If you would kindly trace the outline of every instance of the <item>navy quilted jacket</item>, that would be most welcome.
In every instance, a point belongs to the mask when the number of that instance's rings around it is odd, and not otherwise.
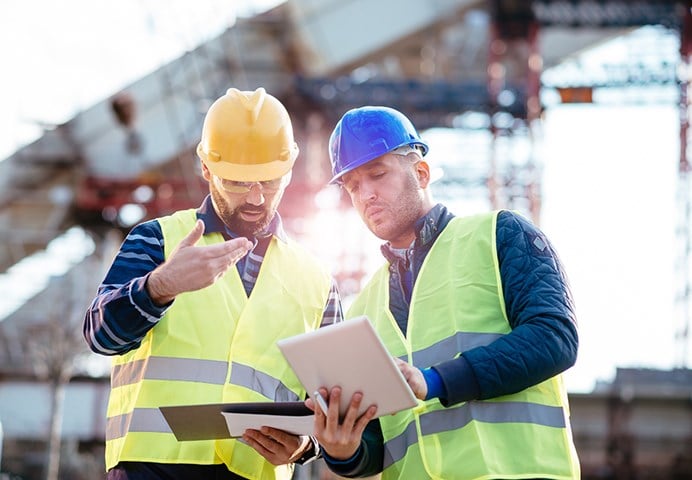
[[[547,379],[571,367],[576,362],[578,342],[574,305],[565,273],[554,249],[543,233],[526,219],[510,211],[501,211],[498,216],[496,242],[506,309],[512,332],[489,345],[465,351],[462,356],[432,367],[440,374],[445,390],[439,401],[446,406],[469,400],[488,399],[517,392]],[[364,434],[362,447],[353,458],[340,463],[324,456],[333,472],[344,476],[369,475],[382,471],[382,436],[378,421],[371,421]],[[417,224],[419,232],[410,261],[415,276],[435,239],[453,216],[444,206],[438,204]],[[390,262],[390,309],[404,331],[408,316],[408,307],[402,288],[406,284],[397,266],[402,261],[383,248],[383,252]]]
[[[508,211],[501,211],[497,223],[497,246],[501,277],[507,314],[513,332],[486,346],[467,351],[458,359],[436,366],[443,380],[447,395],[440,400],[445,406],[473,399],[487,399],[517,392],[547,379],[571,367],[577,359],[578,338],[574,306],[567,279],[555,250],[542,232],[523,217]],[[441,213],[440,220],[450,214]]]

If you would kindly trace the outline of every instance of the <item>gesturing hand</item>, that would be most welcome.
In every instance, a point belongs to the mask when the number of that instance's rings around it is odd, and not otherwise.
[[[212,284],[224,275],[226,271],[230,268],[252,248],[253,244],[247,238],[238,238],[207,246],[195,246],[204,233],[204,222],[198,220],[190,232],[175,248],[165,262],[158,266],[150,275],[147,282],[147,289],[153,301],[159,305],[165,305],[174,299],[178,294],[188,291],[196,291]]]

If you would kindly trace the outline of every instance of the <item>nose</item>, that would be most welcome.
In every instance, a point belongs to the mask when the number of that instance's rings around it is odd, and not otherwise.
[[[258,183],[254,183],[250,188],[246,196],[245,201],[253,205],[262,205],[265,201],[265,199],[262,190],[262,186]]]
[[[363,181],[359,186],[357,194],[361,203],[364,203],[375,198],[376,197],[375,190],[367,181]]]

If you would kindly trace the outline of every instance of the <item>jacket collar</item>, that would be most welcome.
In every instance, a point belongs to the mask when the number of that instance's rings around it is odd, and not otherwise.
[[[454,215],[443,205],[438,203],[423,216],[415,222],[416,237],[413,243],[406,251],[406,257],[410,260],[413,249],[424,248],[429,249],[429,247],[434,241],[442,230],[443,230]],[[388,242],[381,246],[381,252],[389,263],[395,263],[397,258],[402,258],[401,253],[397,253],[395,248],[394,250]]]

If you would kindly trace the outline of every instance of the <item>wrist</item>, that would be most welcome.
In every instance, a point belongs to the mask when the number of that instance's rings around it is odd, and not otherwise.
[[[427,391],[426,395],[425,400],[429,400],[435,398],[439,398],[444,396],[444,385],[441,377],[439,373],[434,368],[430,367],[422,370],[423,377],[427,386]]]
[[[331,456],[326,450],[323,449],[322,456],[328,464],[341,466],[353,464],[358,463],[360,459],[364,454],[364,450],[362,442],[361,443],[356,450],[352,455],[345,458],[339,458]]]
[[[174,301],[175,295],[165,293],[165,285],[157,268],[149,274],[146,280],[145,287],[146,290],[153,303],[158,306],[164,306]]]
[[[317,441],[313,436],[307,436],[308,440],[305,448],[301,456],[293,462],[300,465],[305,465],[310,463],[316,460],[321,457],[321,450]]]

